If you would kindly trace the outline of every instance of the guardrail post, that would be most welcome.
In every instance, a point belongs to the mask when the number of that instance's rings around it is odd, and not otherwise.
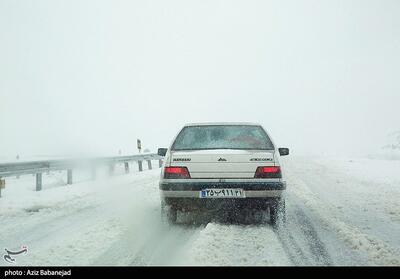
[[[67,184],[70,185],[74,182],[71,181],[73,180],[72,177],[72,169],[68,169],[67,172]]]
[[[138,161],[138,165],[140,173],[142,171],[143,171],[142,161]]]
[[[42,189],[42,173],[37,173],[36,176],[36,191],[41,191]]]
[[[0,198],[1,196],[1,191],[4,187],[5,189],[5,180],[0,177]]]
[[[159,168],[161,168],[163,163],[162,159],[159,159]]]
[[[125,167],[125,172],[128,173],[129,173],[129,163],[127,162],[124,163]]]
[[[147,160],[148,165],[148,169],[151,170],[152,169],[152,165],[151,160]]]

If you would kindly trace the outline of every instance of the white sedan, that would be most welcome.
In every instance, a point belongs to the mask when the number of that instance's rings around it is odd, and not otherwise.
[[[162,215],[171,223],[175,223],[177,219],[177,210],[185,211],[215,209],[229,209],[240,210],[246,208],[258,210],[269,210],[271,223],[276,224],[279,219],[284,218],[285,210],[285,201],[283,195],[286,185],[278,157],[290,154],[288,148],[276,148],[269,135],[261,125],[253,123],[200,123],[185,125],[177,135],[169,148],[159,148],[158,154],[165,157],[159,186],[161,197],[161,203]]]

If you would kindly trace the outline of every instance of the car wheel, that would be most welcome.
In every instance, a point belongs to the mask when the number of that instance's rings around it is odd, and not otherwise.
[[[161,218],[163,222],[163,223],[174,224],[177,222],[177,210],[174,208],[165,204],[165,202],[162,202],[161,205]]]
[[[258,209],[253,211],[252,216],[253,223],[258,224],[264,224],[265,222],[265,214],[266,210]]]
[[[283,198],[278,198],[271,202],[271,203],[269,207],[270,213],[270,221],[272,225],[275,225],[284,224],[286,220],[286,214],[285,203],[285,199]]]

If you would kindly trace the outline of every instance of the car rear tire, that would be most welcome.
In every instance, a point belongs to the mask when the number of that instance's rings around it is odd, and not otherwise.
[[[165,204],[164,200],[161,204],[161,218],[163,222],[164,223],[171,224],[175,224],[177,221],[177,209],[174,208]]]
[[[285,199],[283,198],[278,198],[271,202],[271,203],[269,207],[270,213],[270,220],[271,224],[275,226],[276,225],[282,224],[286,222],[286,218]]]
[[[255,224],[262,224],[266,223],[265,216],[266,210],[256,209],[258,210],[253,210],[252,215],[252,222]]]

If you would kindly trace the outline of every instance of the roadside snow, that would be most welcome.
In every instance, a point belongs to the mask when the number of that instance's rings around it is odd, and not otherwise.
[[[332,230],[353,249],[366,254],[370,265],[400,265],[400,208],[399,204],[400,198],[400,162],[396,161],[361,159],[315,158],[294,158],[286,163],[289,172],[288,182],[289,192],[313,212],[327,229]]]
[[[7,179],[7,186],[0,201],[0,247],[17,250],[24,245],[28,246],[28,254],[17,258],[17,264],[22,265],[90,265],[102,253],[121,235],[134,220],[140,220],[140,216],[145,215],[147,211],[140,207],[146,199],[152,199],[157,203],[158,186],[157,181],[159,174],[159,169],[117,176],[99,178],[95,181],[78,181],[71,185],[65,185],[64,178],[65,174],[59,173],[54,173],[44,180],[44,189],[38,192],[34,191],[34,180],[27,176],[16,179]],[[143,196],[136,193],[152,193],[149,195]],[[7,265],[2,260],[0,265]]]

